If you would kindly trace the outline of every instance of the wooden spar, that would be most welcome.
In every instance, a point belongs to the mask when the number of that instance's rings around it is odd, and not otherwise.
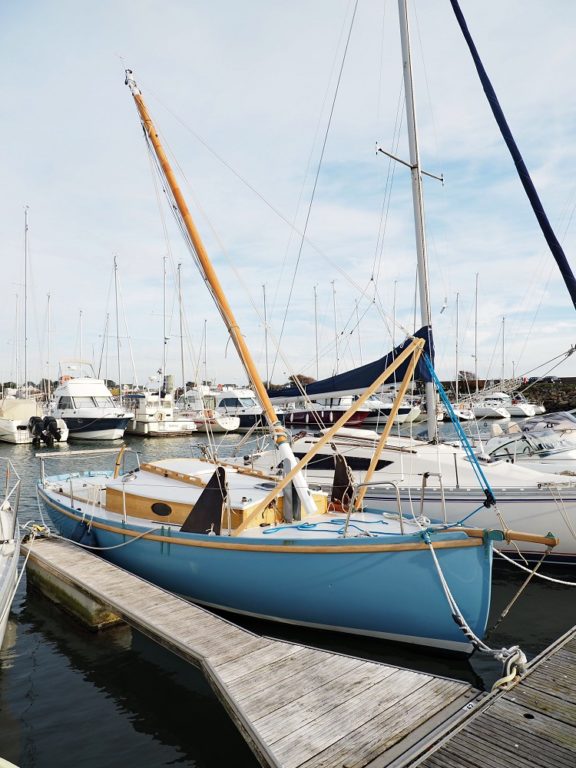
[[[224,320],[226,327],[248,376],[255,390],[272,432],[273,438],[283,459],[287,459],[292,468],[297,464],[291,448],[286,430],[279,420],[265,388],[237,322],[204,246],[158,136],[157,132],[135,81],[131,70],[126,70],[125,82],[129,87],[146,133],[152,145],[166,181],[169,187],[195,251],[202,275],[211,288],[213,297]],[[311,515],[318,510],[302,473],[294,473],[294,487],[306,511]]]
[[[322,436],[299,462],[280,480],[276,486],[244,521],[232,532],[232,536],[237,536],[245,530],[256,516],[271,503],[278,494],[326,443],[330,441],[335,434],[346,422],[368,399],[378,388],[409,356],[418,352],[418,357],[421,353],[425,343],[424,339],[415,338],[410,344],[378,377],[327,432]]]
[[[535,534],[504,529],[502,533],[507,543],[514,541],[520,541],[532,543],[541,544],[547,547],[552,548],[559,544],[559,539],[554,535],[550,533],[543,535]],[[464,532],[469,536],[474,537],[480,537],[484,535],[485,530],[476,528],[464,528],[457,526],[443,529],[447,532],[457,531]]]
[[[153,146],[164,175],[172,193],[187,231],[193,244],[205,278],[210,286],[231,338],[250,379],[255,389],[268,421],[274,432],[276,443],[287,441],[287,436],[281,425],[261,379],[220,282],[210,260],[194,221],[191,215],[159,139],[158,133],[151,118],[130,70],[126,70],[126,84],[129,86],[146,133]]]
[[[406,372],[399,389],[394,399],[391,411],[372,457],[362,485],[354,501],[355,506],[361,508],[362,503],[367,490],[367,484],[371,478],[377,465],[378,459],[391,431],[394,421],[415,369],[417,363],[423,350],[423,345],[415,351],[407,367]]]

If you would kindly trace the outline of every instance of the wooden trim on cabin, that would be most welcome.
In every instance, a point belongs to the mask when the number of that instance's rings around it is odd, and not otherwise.
[[[309,545],[295,546],[291,544],[273,544],[263,545],[242,543],[238,538],[226,540],[217,537],[205,535],[205,539],[189,540],[163,535],[147,533],[143,535],[141,531],[136,531],[90,520],[89,523],[91,527],[111,532],[129,538],[137,538],[164,543],[175,544],[185,546],[240,551],[267,552],[279,552],[297,554],[332,554],[355,553],[386,552],[417,551],[430,549],[426,542],[418,542],[402,544],[378,544],[368,545],[356,544],[352,546],[347,544],[337,545]],[[477,538],[463,539],[438,542],[431,542],[434,550],[441,549],[479,547],[483,546],[483,542]],[[57,503],[50,500],[40,488],[39,493],[47,504],[69,518],[86,522],[86,516],[73,513],[67,510]],[[291,540],[288,532],[287,539]]]

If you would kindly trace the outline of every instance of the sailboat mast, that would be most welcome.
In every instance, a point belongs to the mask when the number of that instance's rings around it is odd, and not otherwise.
[[[165,391],[166,375],[167,339],[166,334],[166,262],[167,258],[165,255],[163,258],[163,310],[162,314],[163,318],[163,345],[162,368],[162,372],[160,386],[161,392]]]
[[[182,388],[182,393],[184,397],[186,393],[185,365],[184,367],[184,352],[183,329],[183,311],[181,285],[181,263],[179,263],[177,268],[178,270],[178,290],[179,312],[179,321],[180,343],[181,368]]]
[[[28,254],[28,212],[29,206],[26,205],[24,209],[25,222],[24,229],[24,319],[23,323],[24,337],[24,358],[23,362],[24,372],[24,382],[23,382],[25,397],[27,392],[28,379],[27,362],[27,298]]]
[[[49,292],[47,295],[47,339],[46,372],[46,390],[47,400],[50,400],[52,385],[51,387],[50,364],[50,337],[51,333],[50,320],[51,322],[50,309],[51,295]]]
[[[455,375],[455,403],[458,404],[459,396],[459,293],[456,293],[456,330],[455,353],[455,362],[456,366]]]
[[[266,385],[268,388],[270,385],[269,371],[268,350],[268,330],[267,315],[266,292],[266,285],[264,284],[262,285],[263,295],[263,302],[264,324],[264,333],[265,355]]]
[[[200,270],[209,287],[242,363],[259,399],[281,457],[286,459],[293,468],[297,463],[290,445],[288,435],[277,416],[234,315],[199,234],[159,139],[158,133],[154,125],[135,81],[131,70],[126,70],[126,83],[129,87],[142,122],[144,130],[154,149],[156,156],[179,211],[180,216],[192,243]],[[302,473],[298,472],[293,479],[294,485],[303,506],[308,514],[313,514],[318,510]]]
[[[421,169],[417,133],[416,117],[411,59],[407,4],[406,0],[399,0],[399,14],[404,80],[412,186],[412,192],[416,238],[417,268],[421,321],[422,326],[431,327],[431,314],[429,292],[429,283],[425,229]],[[427,382],[425,387],[426,397],[428,438],[433,441],[437,439],[436,393],[432,382]]]
[[[114,255],[114,273],[115,295],[116,335],[117,362],[118,374],[118,382],[120,402],[122,402],[122,389],[121,376],[120,353],[120,344],[119,321],[118,283],[118,272],[117,255]]]
[[[479,390],[478,383],[478,277],[478,273],[476,273],[475,278],[475,314],[474,337],[474,349],[475,371],[475,391],[477,395]]]

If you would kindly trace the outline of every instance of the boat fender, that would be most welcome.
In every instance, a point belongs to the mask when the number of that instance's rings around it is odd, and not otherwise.
[[[92,547],[96,547],[97,543],[92,528],[84,521],[79,521],[69,536],[70,540],[78,543],[83,546]]]
[[[161,412],[157,412],[155,415],[155,420],[158,421],[163,421],[164,417],[164,414]]]

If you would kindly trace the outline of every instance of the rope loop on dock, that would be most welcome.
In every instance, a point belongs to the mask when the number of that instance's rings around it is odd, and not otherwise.
[[[494,691],[500,688],[507,690],[512,687],[512,684],[517,681],[522,674],[526,672],[527,659],[525,655],[517,645],[509,649],[504,649],[495,657],[504,663],[505,671],[505,675],[501,678],[495,681],[490,691]]]

